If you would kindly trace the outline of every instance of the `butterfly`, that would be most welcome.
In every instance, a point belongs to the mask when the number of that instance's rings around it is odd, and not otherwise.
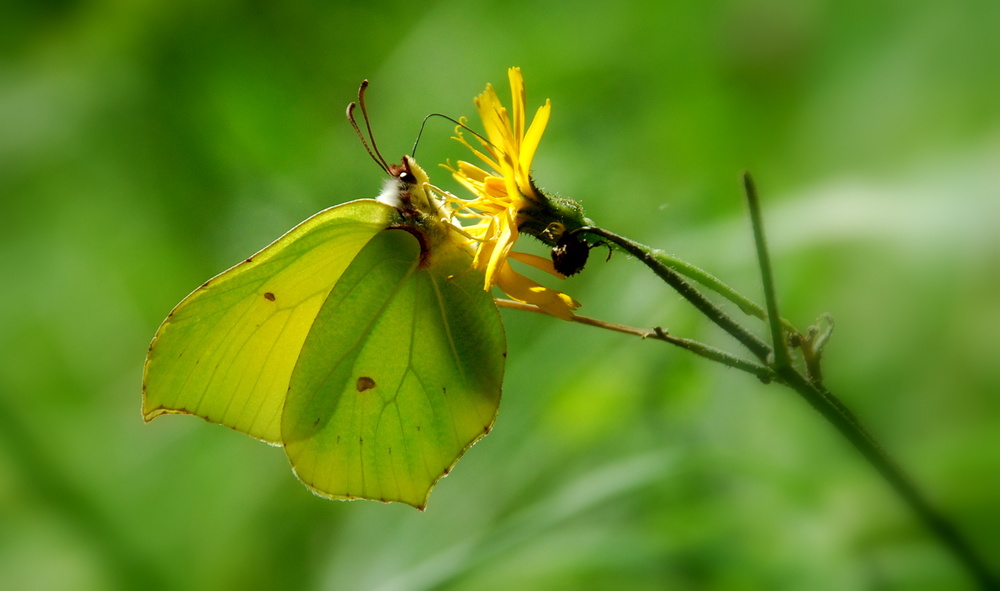
[[[147,422],[162,414],[193,414],[283,448],[296,476],[316,494],[333,499],[365,499],[405,503],[424,510],[433,485],[450,470],[467,449],[491,430],[498,410],[507,347],[499,313],[481,272],[472,269],[472,255],[448,219],[439,198],[428,189],[428,177],[412,157],[404,156],[399,164],[388,164],[377,151],[364,104],[365,81],[358,95],[373,147],[369,148],[348,106],[348,116],[367,150],[389,176],[379,198],[350,201],[315,214],[257,253],[200,286],[178,304],[161,324],[148,350],[143,377],[142,415]]]

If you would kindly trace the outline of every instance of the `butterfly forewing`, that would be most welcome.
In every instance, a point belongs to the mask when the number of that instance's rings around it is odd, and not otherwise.
[[[147,421],[163,413],[189,413],[273,443],[280,443],[280,418],[289,380],[303,344],[328,294],[360,250],[399,215],[392,207],[367,199],[344,204],[317,213],[252,257],[207,282],[182,301],[160,326],[147,355],[143,387],[143,415]]]

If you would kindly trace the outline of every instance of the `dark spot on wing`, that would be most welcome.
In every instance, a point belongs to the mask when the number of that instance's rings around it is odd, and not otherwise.
[[[275,295],[271,292],[265,292],[263,295],[266,300],[270,301],[275,301]]]
[[[357,381],[357,392],[363,392],[375,388],[376,383],[371,377],[365,376],[360,376]]]
[[[253,257],[250,257],[245,260],[246,263],[251,263],[253,261]]]

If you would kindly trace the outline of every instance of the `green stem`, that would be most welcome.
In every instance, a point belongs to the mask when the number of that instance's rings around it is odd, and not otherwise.
[[[715,362],[753,374],[766,384],[776,378],[774,371],[768,367],[755,362],[746,360],[719,349],[698,341],[669,335],[666,331],[659,327],[649,330],[628,326],[579,315],[574,315],[571,320],[578,323],[632,335],[645,339],[658,340],[672,344]],[[495,301],[498,306],[525,311],[546,314],[545,311],[534,305],[496,297]]]
[[[933,507],[850,409],[827,389],[803,376],[794,366],[787,362],[782,365],[776,363],[772,368],[776,381],[784,383],[797,393],[839,431],[892,486],[930,531],[956,558],[976,581],[981,589],[988,590],[1000,589],[1000,584],[982,558],[952,522]],[[585,227],[580,230],[600,237],[616,245],[637,258],[715,323],[735,338],[766,363],[778,361],[769,359],[771,348],[727,315],[661,260],[659,251],[597,227]],[[770,318],[778,319],[773,290],[769,298]],[[768,262],[765,283],[773,285]],[[780,326],[775,331],[775,322],[770,323],[775,335],[781,335]],[[757,247],[766,253],[762,241]],[[754,225],[762,224],[758,218]]]
[[[650,253],[663,265],[715,292],[738,307],[744,313],[762,320],[767,320],[767,314],[764,308],[740,293],[715,276],[701,268],[688,262],[662,251],[657,250]],[[782,318],[782,323],[787,331],[793,331],[794,327],[787,321]],[[592,227],[579,228],[578,232],[590,231]],[[593,235],[600,235],[594,231]]]
[[[697,309],[735,338],[761,360],[766,360],[772,351],[768,345],[730,317],[696,288],[681,277],[678,273],[661,262],[660,258],[663,253],[598,227],[588,226],[579,231],[595,235],[621,248],[641,261],[683,297],[693,304]]]
[[[946,517],[935,509],[855,414],[840,400],[820,384],[818,359],[814,360],[813,379],[809,379],[792,366],[785,334],[779,314],[772,267],[766,243],[760,203],[754,183],[749,173],[744,173],[743,179],[764,291],[768,320],[772,336],[774,355],[773,369],[778,373],[780,380],[794,390],[836,427],[891,485],[925,524],[969,571],[983,589],[995,589],[998,583],[975,550]],[[808,351],[813,352],[813,344],[809,342]],[[821,352],[824,341],[816,351]]]
[[[774,358],[774,368],[778,370],[791,365],[790,357],[784,330],[778,308],[772,269],[764,235],[763,221],[758,196],[752,179],[749,173],[744,173],[743,178],[746,196],[749,208],[758,260],[764,291],[768,323],[770,328]]]
[[[1000,584],[983,559],[952,522],[932,505],[852,411],[827,389],[810,381],[792,366],[776,369],[780,381],[794,390],[825,418],[836,427],[899,494],[924,524],[943,544],[964,567],[983,590],[997,590]]]
[[[696,266],[671,255],[661,252],[655,252],[654,255],[661,263],[687,277],[696,281],[707,288],[717,293],[737,306],[746,314],[763,320],[767,318],[765,310],[760,306],[723,282],[713,275]]]

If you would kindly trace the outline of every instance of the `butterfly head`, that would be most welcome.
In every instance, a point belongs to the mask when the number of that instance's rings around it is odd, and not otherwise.
[[[428,215],[441,218],[444,214],[441,201],[429,191],[429,178],[425,172],[411,156],[403,156],[400,164],[392,164],[388,166],[389,179],[385,181],[382,191],[377,199],[396,208],[406,217],[413,219]]]

